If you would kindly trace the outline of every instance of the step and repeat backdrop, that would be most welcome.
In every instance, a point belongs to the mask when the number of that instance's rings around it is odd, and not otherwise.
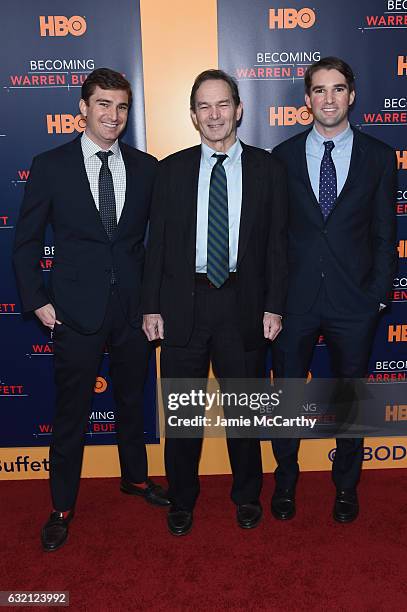
[[[110,2],[102,0],[96,4],[89,2],[71,2],[66,14],[67,2],[31,2],[18,0],[7,4],[7,10],[2,15],[2,41],[6,49],[1,66],[1,134],[0,143],[2,155],[1,198],[1,246],[3,263],[0,314],[0,323],[3,342],[0,371],[0,396],[2,416],[0,447],[15,446],[43,446],[48,444],[52,428],[54,396],[53,371],[53,345],[49,332],[32,315],[22,316],[10,258],[19,208],[32,159],[35,154],[60,145],[80,135],[86,127],[78,107],[82,83],[95,67],[108,66],[123,73],[132,84],[134,100],[124,141],[145,150],[145,126],[141,38],[139,4],[131,0],[121,1],[112,12]],[[111,444],[115,443],[113,402],[108,373],[108,359],[105,355],[95,386],[95,399],[86,434],[87,444]],[[146,440],[155,442],[155,361],[152,359],[150,375],[145,394]],[[45,238],[43,255],[39,263],[46,283],[52,270],[54,253],[53,237],[50,229]]]
[[[389,298],[391,306],[384,311],[376,336],[367,375],[370,384],[387,384],[390,409],[383,405],[383,419],[406,420],[407,412],[406,405],[392,405],[392,385],[405,383],[407,370],[407,309],[407,146],[406,136],[407,114],[407,49],[406,40],[407,18],[407,0],[361,0],[356,3],[343,3],[340,8],[334,1],[320,0],[309,5],[301,1],[275,2],[264,0],[248,3],[244,0],[218,0],[218,31],[219,65],[236,78],[244,105],[244,115],[239,134],[244,141],[271,151],[274,146],[310,126],[314,118],[304,102],[304,74],[309,65],[328,55],[339,56],[351,65],[356,76],[356,99],[350,114],[350,121],[357,128],[391,145],[397,153],[399,186],[394,204],[398,220],[398,244],[399,266]],[[371,446],[366,448],[366,460],[374,459],[377,465],[400,461],[406,457],[406,448],[388,441],[378,444],[376,439],[373,458]],[[322,335],[314,353],[310,376],[329,376],[329,358]],[[318,414],[316,405],[308,408]]]
[[[160,156],[146,144],[145,114],[154,118],[154,126],[147,126],[147,133],[155,132],[154,142],[158,142],[164,122],[168,131],[168,105],[180,99],[179,86],[161,88],[170,70],[176,80],[188,60],[199,54],[196,72],[214,66],[211,60],[204,64],[205,52],[198,33],[217,11],[212,34],[208,36],[208,49],[218,46],[218,65],[238,79],[245,115],[238,135],[247,143],[268,149],[312,124],[312,118],[304,102],[303,76],[308,65],[327,55],[339,55],[353,67],[356,77],[356,101],[350,117],[354,126],[390,144],[398,152],[399,186],[394,206],[398,217],[398,242],[399,268],[390,297],[391,305],[383,314],[375,341],[368,373],[369,383],[390,385],[405,383],[407,370],[407,325],[406,314],[407,286],[407,94],[407,49],[405,34],[407,26],[407,0],[364,0],[339,6],[332,0],[320,0],[312,3],[289,1],[208,0],[195,9],[183,0],[175,0],[170,12],[164,0],[157,0],[153,8],[143,0],[121,0],[113,9],[107,0],[73,2],[16,0],[2,3],[0,27],[2,40],[0,146],[3,171],[0,178],[0,246],[3,258],[0,306],[0,331],[3,342],[0,354],[0,478],[46,477],[48,444],[52,426],[54,390],[52,364],[52,340],[32,316],[22,316],[11,263],[14,230],[32,156],[76,137],[86,128],[78,108],[81,83],[95,67],[107,66],[124,73],[133,86],[134,102],[124,140],[130,144]],[[85,438],[88,446],[114,445],[114,408],[108,372],[108,358],[105,354],[95,386],[94,402]],[[407,446],[404,439],[374,439],[366,443],[365,458],[367,467],[407,466]],[[307,441],[303,461],[305,469],[327,469],[332,458],[333,441]],[[145,393],[145,441],[155,445],[155,386],[156,364],[153,358]],[[322,336],[314,354],[311,376],[328,375],[328,357]],[[54,250],[51,230],[45,237],[43,256],[39,262],[46,282],[52,269]],[[189,42],[175,61],[164,60],[176,57],[160,39],[173,30],[187,33],[171,42],[175,48]],[[217,441],[210,441],[211,472],[228,471],[223,450],[219,452],[219,462],[214,461]],[[86,475],[112,475],[102,457]],[[407,420],[407,406],[393,406],[390,418]],[[188,113],[188,96],[192,81],[185,84],[183,115]],[[144,82],[149,84],[148,102],[144,103]],[[161,458],[151,472],[163,472]],[[143,63],[150,68],[143,76]],[[162,149],[168,151],[168,137]],[[188,132],[184,146],[190,145]]]

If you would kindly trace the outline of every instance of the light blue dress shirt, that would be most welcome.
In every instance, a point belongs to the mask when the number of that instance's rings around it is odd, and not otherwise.
[[[242,195],[242,171],[241,162],[242,146],[238,139],[227,152],[227,157],[223,163],[227,180],[228,204],[229,232],[229,272],[236,272]],[[216,158],[212,158],[213,154],[221,154],[202,142],[201,147],[201,156],[198,187],[197,210],[196,245],[196,273],[207,273],[207,244],[209,188],[212,169],[216,162]]]
[[[337,197],[343,189],[348,173],[349,169],[353,143],[353,132],[348,122],[347,128],[335,137],[331,138],[326,138],[320,134],[314,126],[307,137],[306,144],[306,155],[308,172],[312,188],[319,203],[319,191],[320,169],[322,159],[325,149],[323,143],[330,139],[336,144],[332,152],[332,159],[335,166],[337,178]]]

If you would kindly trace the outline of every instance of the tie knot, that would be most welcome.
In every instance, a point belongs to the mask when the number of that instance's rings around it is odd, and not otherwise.
[[[102,164],[102,165],[107,164],[108,164],[108,157],[114,154],[113,153],[112,151],[100,151],[96,153],[97,157],[101,160]]]
[[[335,146],[335,145],[333,141],[326,141],[322,144],[324,144],[325,150],[328,154],[331,153],[331,152]]]
[[[216,165],[222,165],[225,160],[228,156],[226,154],[222,154],[218,155],[219,154],[213,154],[212,157],[214,157],[216,160]]]

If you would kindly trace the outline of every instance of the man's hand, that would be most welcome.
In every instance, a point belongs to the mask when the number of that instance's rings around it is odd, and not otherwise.
[[[36,315],[44,326],[48,327],[52,330],[56,324],[61,324],[61,322],[56,319],[56,315],[55,310],[52,304],[48,303],[42,307],[37,309],[34,311]]]
[[[164,323],[163,319],[160,314],[144,314],[143,317],[143,323],[142,328],[148,339],[150,341],[161,339],[164,339]]]
[[[280,332],[282,328],[282,320],[280,315],[265,312],[263,317],[264,337],[272,341],[275,339]]]

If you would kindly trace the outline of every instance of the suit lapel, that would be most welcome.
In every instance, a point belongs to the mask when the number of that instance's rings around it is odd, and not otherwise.
[[[120,149],[125,167],[126,175],[126,189],[124,205],[116,229],[113,233],[112,240],[116,238],[122,227],[126,227],[126,219],[129,214],[130,202],[136,198],[136,186],[138,167],[137,162],[133,160],[130,161],[129,156],[125,149],[122,147],[120,141],[119,143]]]
[[[182,181],[183,188],[185,189],[183,201],[189,204],[185,208],[185,217],[184,219],[186,231],[186,238],[187,242],[186,249],[190,263],[195,269],[196,257],[196,236],[197,214],[198,188],[199,175],[201,155],[201,145],[194,147],[188,157],[184,168],[185,172]]]
[[[296,158],[295,162],[300,170],[300,174],[304,177],[304,180],[312,206],[312,211],[318,222],[322,221],[323,217],[320,205],[314,193],[309,175],[306,154],[306,140],[311,130],[309,129],[301,134],[301,137],[298,139],[297,144]]]
[[[87,176],[79,135],[79,137],[70,143],[72,147],[67,151],[70,158],[70,165],[72,169],[72,183],[76,192],[80,194],[80,198],[83,203],[81,210],[81,222],[88,227],[94,227],[101,233],[106,240],[109,240],[94,201]]]
[[[313,202],[316,206],[319,212],[321,212],[320,206],[313,189],[309,175],[306,154],[306,141],[309,134],[311,130],[309,130],[303,133],[304,138],[301,142],[301,157],[300,161],[303,175],[306,177],[306,183],[308,191]]]
[[[252,228],[256,218],[256,203],[260,188],[259,181],[260,174],[257,170],[259,164],[255,160],[249,149],[241,142],[243,150],[241,159],[242,169],[242,196],[239,235],[237,265],[238,267],[246,250]]]
[[[341,192],[338,197],[336,201],[335,205],[331,212],[332,213],[345,195],[351,186],[357,181],[360,174],[360,167],[363,161],[364,151],[360,141],[359,135],[358,131],[352,128],[353,132],[353,141],[351,157],[349,169],[347,177],[344,185]]]

